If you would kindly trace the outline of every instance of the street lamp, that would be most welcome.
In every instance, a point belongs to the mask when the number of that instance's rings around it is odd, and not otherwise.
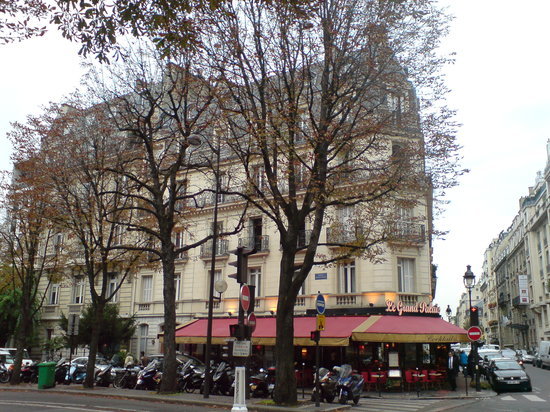
[[[448,322],[450,323],[451,322],[452,312],[452,308],[451,310],[450,306],[449,304],[446,310],[446,314],[448,318]]]
[[[203,398],[209,398],[212,376],[210,366],[212,339],[213,307],[214,299],[221,300],[221,294],[227,289],[227,283],[224,281],[214,281],[218,234],[218,198],[220,190],[220,142],[218,137],[217,142],[216,156],[215,175],[214,202],[212,238],[212,250],[209,283],[208,317],[207,320],[207,332],[205,360],[206,367],[205,374]],[[219,297],[214,297],[214,288],[220,295]]]
[[[474,317],[472,314],[472,306],[471,291],[475,284],[475,275],[471,270],[471,266],[467,264],[467,271],[464,273],[463,280],[465,286],[468,291],[469,301],[470,326],[478,326],[477,322],[473,321]],[[473,355],[476,379],[476,392],[481,390],[480,386],[479,363],[478,359],[477,346],[473,340],[471,343],[471,351]],[[476,325],[472,324],[476,322]]]

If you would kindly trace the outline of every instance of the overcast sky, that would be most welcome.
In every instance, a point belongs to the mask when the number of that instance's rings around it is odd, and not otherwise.
[[[546,0],[525,0],[520,3],[512,0],[446,0],[455,19],[450,36],[444,47],[457,52],[456,64],[448,70],[448,84],[453,91],[448,103],[459,111],[457,119],[463,125],[459,133],[459,141],[463,146],[464,165],[472,172],[463,178],[459,187],[449,192],[447,211],[436,222],[437,229],[450,231],[444,240],[436,240],[434,247],[434,263],[438,265],[438,286],[436,301],[444,310],[449,303],[454,311],[463,290],[462,277],[469,263],[478,279],[481,274],[484,251],[494,237],[509,226],[518,210],[518,199],[528,193],[528,187],[534,184],[537,170],[543,170],[546,163],[546,142],[550,135],[550,58],[548,42],[550,38],[550,3]],[[9,168],[9,148],[5,138],[10,121],[23,120],[27,114],[38,112],[40,106],[52,101],[58,101],[77,87],[82,73],[77,56],[78,46],[69,44],[55,32],[41,38],[0,48],[0,169]]]

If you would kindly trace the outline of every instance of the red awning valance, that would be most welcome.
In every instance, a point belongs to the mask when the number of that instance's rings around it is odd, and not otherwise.
[[[320,346],[348,346],[352,331],[366,320],[367,316],[338,316],[326,318],[325,330],[321,332]],[[198,319],[176,328],[176,343],[198,343],[203,345],[206,341],[207,319]],[[271,346],[275,345],[276,318],[272,317],[258,318],[256,328],[252,336],[252,343],[258,345],[266,345]],[[294,322],[294,345],[309,346],[316,344],[310,339],[310,332],[316,329],[316,317],[295,317]],[[214,318],[212,324],[212,344],[222,344],[231,339],[229,335],[229,325],[237,323],[237,318]]]
[[[408,316],[371,316],[360,325],[352,331],[352,339],[356,341],[373,342],[396,342],[401,343],[406,342],[415,343],[443,343],[468,342],[467,331],[440,318],[434,317]]]

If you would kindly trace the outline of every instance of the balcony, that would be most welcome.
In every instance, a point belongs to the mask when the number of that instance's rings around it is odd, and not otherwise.
[[[390,227],[389,242],[406,243],[424,243],[426,239],[425,225],[416,223],[408,222],[400,221],[402,222],[397,222]]]
[[[333,244],[329,246],[337,247],[344,246],[347,244],[351,244],[360,242],[363,237],[363,232],[362,228],[357,226],[353,226],[333,225],[333,227],[327,228],[326,233],[327,243]]]
[[[259,236],[249,237],[238,238],[238,246],[243,247],[247,249],[254,249],[258,252],[269,252],[269,235],[263,235]]]
[[[229,243],[227,239],[217,239],[216,246],[216,257],[224,256],[228,256],[228,243]],[[200,257],[204,259],[204,257],[208,259],[212,257],[212,248],[213,242],[211,240],[201,245],[200,253]]]

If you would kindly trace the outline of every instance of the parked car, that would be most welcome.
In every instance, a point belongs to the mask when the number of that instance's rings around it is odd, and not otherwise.
[[[491,361],[488,368],[489,372],[489,377],[488,379],[494,391],[498,393],[513,390],[532,391],[532,384],[529,376],[521,366],[514,360],[506,358],[496,358]]]
[[[95,365],[96,369],[103,371],[105,369],[110,365],[110,363],[107,359],[98,356],[96,359]],[[73,359],[72,358],[71,365],[73,365],[86,366],[88,362],[88,357],[78,357]]]
[[[529,363],[533,364],[535,357],[527,352],[527,350],[523,349],[521,349],[516,351],[518,355],[524,363]]]
[[[515,350],[514,349],[506,348],[499,351],[502,353],[503,357],[511,359],[515,359],[517,358],[517,354]]]
[[[502,354],[498,351],[487,351],[483,353],[480,353],[481,358],[482,356],[481,373],[484,375],[488,378],[489,376],[489,366],[492,360],[495,359],[503,358]]]

